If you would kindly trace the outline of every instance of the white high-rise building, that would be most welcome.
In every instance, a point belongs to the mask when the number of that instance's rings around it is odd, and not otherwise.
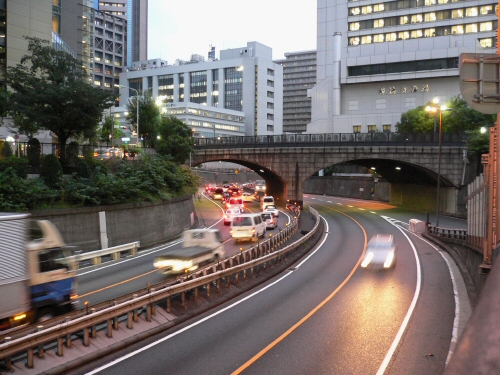
[[[164,107],[179,108],[196,111],[189,103],[195,103],[201,105],[200,109],[206,108],[207,121],[198,118],[189,124],[199,136],[262,135],[281,135],[283,131],[282,121],[283,113],[283,67],[272,61],[272,49],[257,42],[248,42],[246,47],[224,50],[220,51],[220,59],[212,61],[200,61],[181,63],[174,65],[162,65],[159,59],[150,64],[146,61],[141,63],[141,69],[133,70],[120,74],[120,85],[128,88],[120,88],[120,102],[122,107],[126,106],[129,96],[135,96],[135,91],[127,89],[132,87],[141,95],[147,92],[155,99],[160,99]],[[227,120],[237,118],[235,124],[230,128],[218,121],[216,128],[213,127],[213,118],[220,118],[225,115]],[[244,119],[244,127],[239,124]]]
[[[436,97],[443,103],[460,94],[458,61],[461,53],[495,53],[495,32],[498,23],[496,14],[497,0],[399,0],[395,1],[371,0],[318,0],[317,41],[317,84],[307,92],[312,100],[312,119],[307,128],[307,133],[341,133],[387,131],[397,131],[395,126],[400,120],[401,114],[415,107],[424,105]]]

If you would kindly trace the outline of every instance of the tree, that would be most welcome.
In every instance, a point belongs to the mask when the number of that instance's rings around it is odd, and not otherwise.
[[[130,100],[127,104],[127,109],[128,113],[126,117],[130,124],[135,124],[135,128],[137,131],[137,100],[139,100],[139,132],[138,136],[142,137],[144,146],[149,147],[155,147],[156,140],[158,133],[158,129],[160,122],[160,110],[151,96],[147,94],[138,98],[137,96]]]
[[[442,111],[442,122],[443,132],[459,132],[476,130],[483,126],[487,127],[492,126],[496,119],[496,115],[489,115],[481,113],[468,106],[464,99],[461,96],[451,97],[450,102],[444,103],[446,110]],[[436,105],[430,102],[425,106],[417,107],[406,112],[401,115],[401,121],[396,124],[397,132],[432,132],[434,129],[434,114],[426,111],[426,106],[434,106]],[[437,115],[437,126],[439,126],[439,112]]]
[[[121,138],[124,134],[120,129],[115,127],[120,124],[114,117],[110,117],[106,116],[100,133],[100,141],[105,142],[108,147],[112,139],[117,139]]]
[[[162,117],[159,129],[160,138],[156,143],[156,149],[160,155],[171,155],[174,161],[179,164],[185,163],[193,149],[192,132],[188,126],[180,120],[174,117]]]
[[[88,77],[80,62],[64,51],[58,51],[50,47],[49,42],[36,38],[25,37],[28,41],[28,54],[23,57],[17,66],[7,68],[6,82],[12,91],[8,103],[8,109],[14,120],[19,132],[29,136],[39,130],[50,130],[58,137],[61,149],[61,162],[65,164],[66,150],[66,144],[69,138],[78,138],[85,134],[91,134],[97,127],[104,110],[113,104],[114,95],[110,92],[95,88],[88,83]]]
[[[406,112],[401,115],[401,122],[396,123],[396,128],[398,132],[433,132],[434,120],[433,115],[426,112],[425,110],[425,106],[420,106]]]

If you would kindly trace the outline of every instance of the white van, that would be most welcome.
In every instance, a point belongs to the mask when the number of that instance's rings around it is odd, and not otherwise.
[[[239,240],[256,240],[260,237],[264,236],[266,232],[266,223],[262,219],[261,214],[242,214],[234,217],[231,223],[231,228],[230,232],[232,237],[236,242]]]
[[[271,205],[275,206],[274,198],[271,196],[263,196],[260,201],[260,210],[263,211],[264,211],[267,206]]]

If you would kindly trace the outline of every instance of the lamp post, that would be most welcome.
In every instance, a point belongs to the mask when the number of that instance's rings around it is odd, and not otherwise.
[[[139,130],[139,91],[133,88],[115,84],[114,87],[126,88],[130,90],[132,90],[136,92],[136,115],[137,121],[136,119],[137,127],[137,144],[139,148],[141,144],[140,145],[141,140]]]
[[[438,106],[427,106],[425,111],[429,112],[434,113],[435,123],[437,114],[439,114],[439,133],[438,140],[439,138],[438,150],[438,154],[437,177],[437,186],[436,209],[436,227],[440,226],[439,225],[440,203],[440,177],[441,173],[440,171],[441,161],[442,139],[442,112],[448,109],[444,105],[440,107]],[[434,104],[437,104],[439,101],[436,97],[433,101]]]

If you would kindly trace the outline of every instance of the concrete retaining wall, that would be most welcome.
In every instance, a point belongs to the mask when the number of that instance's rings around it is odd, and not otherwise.
[[[37,219],[46,219],[54,223],[61,233],[63,238],[68,245],[74,246],[79,250],[88,251],[100,249],[105,245],[101,240],[101,231],[102,227],[99,220],[99,212],[105,212],[106,234],[108,245],[103,247],[110,247],[132,242],[139,240],[142,247],[169,240],[181,234],[183,230],[191,226],[193,221],[197,223],[192,196],[190,195],[166,201],[133,203],[127,204],[69,209],[47,210],[32,212],[32,218]]]
[[[390,195],[390,185],[386,180],[379,178],[375,184],[373,177],[368,177],[332,176],[326,176],[324,177],[311,177],[305,181],[304,188],[304,193],[310,194],[327,195],[356,198],[369,200],[373,199],[375,200],[388,202]]]

